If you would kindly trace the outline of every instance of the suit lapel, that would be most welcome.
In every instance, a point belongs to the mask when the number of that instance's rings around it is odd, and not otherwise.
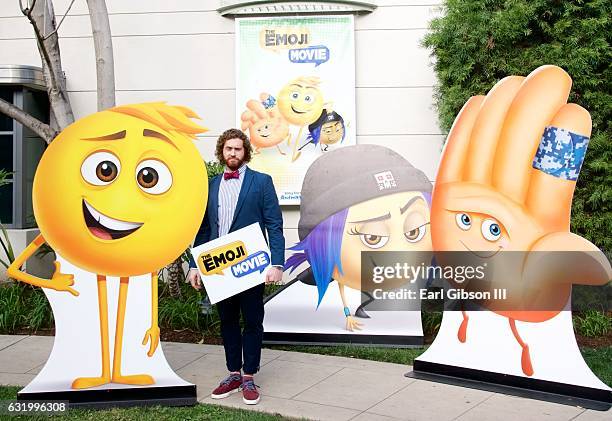
[[[211,190],[209,195],[210,201],[208,211],[209,209],[209,220],[214,222],[217,227],[217,231],[216,231],[215,235],[218,236],[218,212],[219,200],[218,198],[221,179],[222,175],[220,175],[213,179],[210,188]]]
[[[238,216],[242,206],[244,203],[248,194],[253,181],[253,172],[247,167],[245,171],[244,178],[239,195],[232,222],[230,226],[230,231],[236,221],[237,217]]]

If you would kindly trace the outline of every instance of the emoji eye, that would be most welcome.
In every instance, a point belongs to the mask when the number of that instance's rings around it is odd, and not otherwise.
[[[364,245],[368,247],[373,249],[377,249],[382,247],[386,245],[389,239],[389,236],[384,236],[368,234],[361,234],[360,239]]]
[[[313,97],[309,96],[311,95],[307,95],[304,97],[304,101],[307,103],[312,103],[314,101]]]
[[[140,188],[147,193],[155,195],[165,193],[172,185],[172,175],[167,166],[160,161],[156,160],[145,160],[139,164],[136,170],[136,176],[137,182]]]
[[[501,236],[502,231],[500,226],[496,220],[492,219],[487,219],[482,222],[481,230],[482,234],[486,240],[491,241],[497,241]]]
[[[460,213],[456,215],[456,222],[459,228],[463,230],[469,230],[471,226],[471,219],[469,215],[465,213]]]
[[[110,152],[100,151],[92,154],[85,159],[81,166],[81,174],[84,180],[90,184],[100,186],[107,185],[115,180],[119,174],[120,170],[120,163],[118,158]]]
[[[294,100],[300,99],[299,98],[300,94],[298,93],[300,92],[294,91],[290,94],[290,97]]]
[[[408,232],[404,233],[404,235],[407,241],[411,243],[415,243],[421,240],[424,236],[426,232],[426,227],[427,226],[423,225],[419,227]]]

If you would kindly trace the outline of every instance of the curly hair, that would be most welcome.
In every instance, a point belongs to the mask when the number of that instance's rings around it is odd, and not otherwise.
[[[250,141],[245,133],[238,129],[233,128],[227,130],[222,133],[218,139],[216,146],[216,150],[215,154],[217,159],[220,163],[224,165],[226,164],[223,155],[223,150],[226,141],[234,138],[241,139],[243,143],[243,147],[245,151],[244,162],[248,163],[251,160],[252,148]]]

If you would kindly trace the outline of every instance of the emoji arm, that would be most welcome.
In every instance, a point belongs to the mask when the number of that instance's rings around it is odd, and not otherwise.
[[[53,279],[45,279],[34,276],[20,270],[23,265],[45,242],[45,238],[40,233],[24,250],[7,269],[7,274],[8,276],[17,280],[23,282],[36,286],[44,288],[49,288],[53,289]]]
[[[160,330],[158,324],[158,277],[157,273],[151,273],[151,326],[145,333],[142,343],[145,346],[150,339],[150,343],[149,350],[146,354],[150,357],[154,354],[159,344],[160,334]]]
[[[345,295],[344,285],[338,283],[339,292],[340,292],[341,299],[343,306],[344,313],[346,317],[350,317],[350,311],[347,305]],[[348,315],[347,313],[348,311]]]
[[[353,316],[350,315],[350,311],[347,305],[345,296],[344,291],[344,285],[338,283],[339,290],[343,306],[344,314],[346,318],[346,322],[345,327],[347,331],[361,330],[361,326],[362,324],[356,321]]]

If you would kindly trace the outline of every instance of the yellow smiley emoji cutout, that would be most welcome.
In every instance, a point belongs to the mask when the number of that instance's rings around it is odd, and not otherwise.
[[[148,356],[152,356],[159,344],[159,329],[157,319],[157,272],[182,254],[193,240],[205,212],[208,189],[206,168],[193,142],[195,135],[207,130],[191,121],[197,115],[188,108],[159,102],[120,106],[85,117],[64,129],[47,148],[38,166],[33,182],[33,201],[34,213],[41,233],[24,251],[7,270],[10,277],[33,285],[78,295],[78,291],[71,287],[74,283],[73,275],[61,273],[59,261],[52,279],[42,279],[18,270],[25,261],[45,242],[64,258],[80,268],[97,274],[102,353],[101,376],[77,378],[72,384],[72,388],[81,389],[112,383],[147,385],[155,382],[148,374],[121,375],[123,325],[130,276],[151,274],[151,326],[144,335],[143,345],[150,341]],[[110,365],[106,276],[120,277],[119,299],[112,371]]]

